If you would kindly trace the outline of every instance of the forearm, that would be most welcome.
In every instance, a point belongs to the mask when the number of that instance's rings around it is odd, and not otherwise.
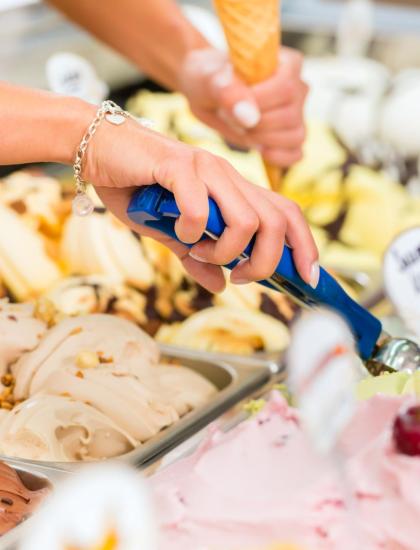
[[[209,47],[207,41],[183,15],[179,8],[173,0],[103,0],[97,2],[90,0],[48,0],[74,21],[136,64],[141,70],[162,84],[172,89],[177,89],[178,84],[177,76],[186,54],[191,50]]]
[[[0,82],[0,164],[16,164],[32,162],[59,162],[69,164],[73,162],[76,149],[95,112],[95,107],[78,99],[60,96],[46,92],[19,87]]]

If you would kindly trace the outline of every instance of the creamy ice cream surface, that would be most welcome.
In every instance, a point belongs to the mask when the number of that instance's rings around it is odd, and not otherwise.
[[[420,459],[399,455],[392,445],[391,428],[394,417],[404,402],[402,398],[376,397],[360,405],[342,440],[345,473],[356,505],[354,512],[350,511],[340,479],[331,464],[314,453],[299,424],[298,413],[289,407],[279,395],[275,395],[259,414],[225,434],[214,428],[196,452],[161,471],[150,480],[160,515],[161,549],[199,548],[236,550],[253,549],[276,540],[298,544],[307,549],[328,550],[350,548],[351,539],[358,536],[364,550],[394,549],[411,550],[418,548],[420,503],[415,487],[420,474]]]
[[[190,369],[179,365],[160,363],[160,353],[155,341],[133,323],[113,315],[96,314],[65,318],[49,329],[32,317],[33,310],[18,305],[19,310],[30,328],[36,328],[36,340],[32,341],[27,334],[26,345],[34,349],[24,352],[17,346],[8,345],[14,352],[13,358],[17,360],[9,366],[7,374],[13,382],[9,390],[13,399],[7,406],[11,412],[5,412],[0,419],[0,454],[38,460],[63,461],[94,460],[118,456],[132,450],[178,420],[183,415],[208,401],[217,390],[208,380]],[[15,331],[7,332],[8,342],[14,343]]]
[[[20,457],[32,460],[55,461],[70,461],[102,459],[114,457],[133,450],[138,443],[106,416],[88,404],[76,401],[66,396],[54,396],[43,394],[37,394],[16,407],[1,420],[0,427],[0,445],[1,453],[7,456]]]
[[[41,489],[37,491],[32,491],[26,487],[15,470],[4,463],[0,461],[0,535],[2,535],[23,521],[32,514],[43,498],[47,493],[49,489]]]
[[[4,374],[7,367],[21,356],[24,352],[29,351],[37,346],[46,329],[46,325],[43,321],[39,320],[34,317],[34,307],[29,304],[12,304],[5,300],[0,300],[0,375]]]

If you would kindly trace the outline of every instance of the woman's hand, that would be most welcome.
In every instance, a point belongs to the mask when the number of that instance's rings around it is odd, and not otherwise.
[[[231,280],[239,284],[262,279],[271,276],[280,260],[285,239],[292,248],[297,268],[303,279],[314,286],[319,278],[318,253],[308,226],[298,206],[283,197],[255,186],[244,179],[224,160],[200,149],[192,148],[147,129],[129,119],[121,126],[115,126],[104,120],[88,147],[83,177],[93,183],[106,206],[119,218],[137,232],[151,236],[169,246],[181,259],[186,269],[198,282],[212,291],[222,291],[225,283],[221,265],[226,264],[239,256],[255,233],[256,241],[251,258],[241,263],[232,271]],[[191,250],[157,231],[138,226],[129,220],[126,211],[131,196],[136,186],[146,185],[157,182],[174,193],[181,215],[176,224],[176,232],[181,241],[188,243],[197,242],[203,234],[208,216],[208,196],[212,197],[220,208],[227,227],[218,242],[210,240],[196,244]]]
[[[301,80],[302,56],[297,51],[282,47],[277,73],[264,82],[253,86],[248,86],[235,76],[226,54],[216,49],[192,50],[186,57],[180,77],[180,89],[188,97],[192,111],[200,119],[221,133],[227,141],[241,147],[259,149],[266,160],[275,165],[286,167],[301,159],[305,132],[303,108],[308,89],[306,84]]]

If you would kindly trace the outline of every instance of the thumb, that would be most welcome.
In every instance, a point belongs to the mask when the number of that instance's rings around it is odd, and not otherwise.
[[[260,110],[251,90],[243,81],[236,77],[230,63],[226,63],[222,68],[213,73],[210,83],[213,97],[215,101],[219,115],[224,121],[233,123],[233,125],[247,129],[254,128],[259,123],[261,116]]]

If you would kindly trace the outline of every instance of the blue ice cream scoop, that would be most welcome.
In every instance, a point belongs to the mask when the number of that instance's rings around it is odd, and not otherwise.
[[[382,324],[377,318],[351,298],[331,275],[321,267],[319,282],[315,289],[303,281],[296,269],[291,249],[285,245],[282,257],[272,276],[258,283],[289,295],[300,305],[311,308],[323,306],[335,311],[345,318],[351,328],[356,340],[361,358],[367,362],[368,368],[376,374],[384,370],[393,371],[406,368],[410,362],[411,370],[420,366],[420,351],[417,345],[407,340],[392,339],[382,331]],[[155,229],[179,241],[174,228],[176,220],[180,213],[173,194],[157,184],[141,187],[135,191],[127,209],[128,216],[134,223]],[[205,231],[201,240],[209,238],[218,239],[226,227],[220,211],[214,200],[209,197],[209,215]],[[240,256],[226,267],[232,269],[242,259],[251,256],[254,243],[254,238]],[[401,360],[402,355],[408,355],[408,359]],[[399,352],[395,358],[396,343]],[[185,246],[193,247],[193,243]]]

